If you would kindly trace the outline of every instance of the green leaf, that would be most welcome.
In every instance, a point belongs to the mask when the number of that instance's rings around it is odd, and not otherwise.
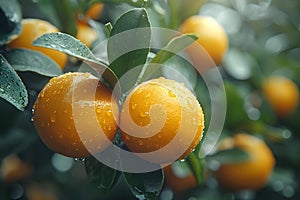
[[[207,1],[205,0],[168,0],[168,4],[170,9],[170,23],[169,27],[172,28],[176,28],[187,18],[198,13],[201,6]]]
[[[15,39],[21,34],[22,28],[22,24],[20,23],[15,26],[15,27],[10,33],[6,33],[4,34],[0,32],[0,46],[10,43],[11,41]]]
[[[0,27],[1,27],[0,31],[0,35],[2,35],[4,33],[9,33],[13,30],[14,30],[17,24],[19,24],[22,18],[22,14],[20,6],[17,0],[0,0]]]
[[[74,36],[76,35],[77,29],[74,12],[75,6],[74,1],[66,0],[38,0],[38,5],[41,10],[48,18],[51,22],[63,32],[70,34]]]
[[[13,105],[18,109],[22,111],[23,111],[26,106],[28,103],[28,96],[27,91],[23,83],[17,74],[12,67],[2,55],[0,53],[0,97],[4,99]]]
[[[162,189],[164,181],[164,177],[162,169],[159,169],[159,170],[151,172],[145,173],[123,173],[124,176],[127,182],[132,193],[136,198],[141,199],[157,199]]]
[[[201,159],[193,152],[189,154],[186,159],[187,162],[197,181],[197,182],[199,185],[203,184],[204,180],[205,164],[205,159]]]
[[[7,44],[11,41],[15,39],[21,32],[21,26],[22,14],[20,6],[17,0],[9,0],[11,1],[4,0],[0,0],[0,46],[3,45]]]
[[[105,61],[101,60],[94,55],[89,48],[77,39],[70,35],[63,33],[57,32],[59,33],[48,33],[43,35],[36,39],[33,43],[34,46],[39,46],[57,50],[84,61],[86,63],[94,70],[100,75],[113,87],[118,83],[118,80],[116,76],[113,71],[108,68],[105,63]]]
[[[161,64],[162,64],[166,62],[175,55],[179,53],[184,49],[193,43],[198,39],[198,36],[197,36],[193,34],[188,34],[184,35],[178,36],[174,38],[168,43],[166,47],[159,51],[146,67],[140,79],[140,81],[145,81],[149,79],[152,75],[157,73],[162,70],[160,63]]]
[[[96,2],[109,3],[126,3],[133,6],[138,7],[145,7],[148,1],[146,0],[91,0],[91,2],[90,0],[91,4]]]
[[[85,168],[89,181],[94,185],[101,191],[104,193],[106,193],[112,189],[119,179],[120,175],[120,172],[105,165],[100,162],[95,158],[91,156],[85,159]]]
[[[88,60],[92,62],[97,61],[99,61],[97,59],[86,45],[85,45],[80,41],[72,36],[71,35],[59,32],[55,32],[57,33],[47,33],[41,36],[31,43],[35,46],[39,46],[57,50],[67,54],[71,56],[73,56],[81,60]]]
[[[206,156],[207,162],[213,161],[212,160],[216,161],[221,165],[226,164],[241,163],[246,161],[250,159],[250,155],[245,151],[239,148],[233,148],[229,149],[221,150],[211,155]]]
[[[150,24],[146,10],[142,8],[137,8],[129,11],[122,15],[116,22],[112,29],[110,37],[108,41],[108,59],[110,63],[110,67],[115,73],[119,78],[131,69],[135,67],[140,66],[145,64],[147,60],[147,56],[149,52],[150,43],[151,35]],[[134,79],[134,77],[131,78]]]
[[[4,54],[4,55],[7,60],[12,66],[16,71],[30,71],[35,72],[42,75],[52,77],[62,74],[62,71],[60,67],[53,61],[48,57],[37,51],[35,51],[27,49],[12,49]]]

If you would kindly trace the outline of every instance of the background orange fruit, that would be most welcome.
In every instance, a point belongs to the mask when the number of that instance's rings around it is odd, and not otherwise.
[[[104,7],[104,4],[100,3],[94,3],[94,5],[93,3],[87,11],[86,11],[85,15],[91,19],[95,19],[94,20],[98,18],[96,17],[99,17]]]
[[[179,170],[177,166],[177,172],[174,164],[171,165],[166,166],[168,167],[163,168],[165,180],[165,183],[166,187],[172,189],[173,192],[179,194],[185,193],[186,192],[191,189],[196,187],[197,186],[197,182],[196,179],[191,171],[186,169],[185,170],[181,169],[181,173],[179,174],[178,172]]]
[[[267,101],[274,110],[280,117],[284,117],[290,114],[296,110],[298,106],[299,102],[299,90],[296,84],[291,80],[287,78],[280,76],[270,76],[270,77],[266,79],[263,83],[262,88],[263,93]]]
[[[226,52],[228,47],[228,40],[227,35],[223,28],[214,18],[206,16],[191,16],[183,22],[179,28],[180,32],[185,34],[190,33],[196,34],[199,37],[197,41],[207,52],[216,64],[216,65],[220,65]],[[188,53],[197,55],[197,49],[195,48],[193,49],[189,49]]]
[[[67,73],[51,79],[40,93],[34,105],[34,109],[33,118],[35,127],[40,137],[47,146],[54,151],[63,155],[76,158],[86,157],[93,153],[97,153],[105,149],[110,143],[114,139],[117,129],[116,117],[118,116],[118,104],[114,99],[110,90],[94,76],[88,73],[80,73]],[[103,132],[98,129],[102,128]]]
[[[77,25],[77,33],[76,38],[80,40],[82,42],[88,47],[90,47],[93,42],[97,37],[98,36],[96,31],[86,23],[82,23],[78,22]]]
[[[138,153],[147,153],[159,150],[159,155],[154,156],[144,157],[154,162],[162,163],[172,161],[172,158],[181,159],[188,155],[194,149],[201,139],[204,126],[204,118],[202,109],[199,103],[195,97],[183,84],[163,78],[158,78],[142,83],[132,90],[126,99],[123,106],[120,118],[120,124],[122,139],[127,147],[133,152]],[[172,141],[173,146],[167,150],[162,149]],[[178,152],[180,153],[176,158]]]
[[[61,68],[62,69],[64,68],[67,61],[67,55],[58,51],[47,48],[34,46],[31,43],[39,37],[46,33],[59,32],[59,30],[53,25],[47,21],[46,21],[39,19],[27,18],[29,19],[23,19],[22,22],[22,31],[19,37],[14,40],[10,43],[8,44],[9,48],[25,48],[35,50],[40,52],[48,56],[54,60]]]
[[[275,164],[275,160],[273,155],[271,151],[264,141],[258,138],[244,133],[239,133],[241,134],[236,134],[233,138],[229,138],[221,141],[220,146],[222,146],[222,149],[239,148],[247,152],[250,156],[249,160],[240,163],[224,164],[215,172],[215,176],[219,183],[222,187],[232,191],[251,190],[257,190],[262,188],[267,183],[268,179],[272,172]]]

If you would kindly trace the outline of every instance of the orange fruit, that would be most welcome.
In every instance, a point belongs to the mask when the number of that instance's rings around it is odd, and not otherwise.
[[[100,3],[94,3],[94,5],[93,3],[85,13],[85,16],[89,17],[91,19],[97,19],[97,17],[99,17],[104,7],[104,4]]]
[[[220,146],[223,146],[223,149],[238,148],[243,150],[248,153],[250,157],[249,160],[243,162],[220,165],[222,166],[215,172],[215,176],[220,185],[224,188],[232,191],[251,190],[259,190],[265,186],[271,173],[272,173],[275,163],[274,157],[271,151],[264,141],[258,138],[244,133],[239,133],[241,134],[236,134],[233,138],[229,138],[221,141]]]
[[[197,182],[196,179],[191,171],[186,169],[182,169],[178,167],[176,169],[176,166],[174,162],[172,165],[168,165],[167,167],[163,168],[164,173],[165,183],[166,187],[172,189],[173,192],[177,194],[181,194],[186,192],[191,189],[196,187],[197,186]]]
[[[6,156],[2,161],[1,168],[0,166],[1,172],[1,176],[4,182],[9,183],[13,183],[23,179],[30,175],[32,171],[32,169],[30,165],[22,161],[17,155],[13,154]]]
[[[145,159],[152,162],[161,164],[171,162],[178,159],[182,159],[192,152],[201,139],[204,126],[204,117],[202,109],[199,103],[191,91],[190,91],[182,84],[175,81],[162,78],[158,78],[142,83],[132,90],[125,100],[120,117],[120,126],[122,139],[127,147],[134,153],[151,153],[149,154],[138,154]]]
[[[55,187],[52,185],[46,182],[32,182],[28,184],[26,188],[26,199],[31,200],[42,200],[40,199],[47,200],[57,200],[59,199],[57,193],[56,195]]]
[[[77,23],[77,33],[76,38],[80,40],[82,42],[88,47],[90,47],[93,42],[97,37],[97,32],[91,27],[87,24],[85,23]]]
[[[55,32],[59,32],[59,31],[55,26],[48,22],[43,20],[37,19],[27,18],[29,19],[23,19],[22,22],[22,31],[19,37],[8,44],[9,48],[25,48],[38,51],[48,56],[52,59],[59,65],[61,69],[64,69],[65,65],[67,61],[67,55],[59,51],[47,48],[35,46],[32,45],[32,42],[44,34],[49,33]]]
[[[280,76],[271,76],[264,81],[262,87],[262,91],[267,101],[277,114],[281,117],[286,117],[297,109],[299,102],[299,90],[296,84],[291,80],[287,78]]]
[[[33,108],[33,119],[35,127],[42,141],[51,149],[56,152],[70,157],[79,158],[86,157],[104,150],[111,142],[114,138],[117,131],[116,115],[118,117],[118,104],[112,96],[112,94],[108,87],[101,82],[94,76],[88,73],[83,73],[68,73],[52,78],[39,94]]]
[[[180,32],[185,34],[190,33],[195,34],[199,37],[197,41],[206,51],[216,64],[216,65],[220,65],[226,52],[228,47],[228,40],[227,35],[223,28],[214,18],[206,16],[191,16],[184,21],[179,28]],[[198,52],[199,53],[197,48],[188,49],[188,54],[192,54],[197,57]]]

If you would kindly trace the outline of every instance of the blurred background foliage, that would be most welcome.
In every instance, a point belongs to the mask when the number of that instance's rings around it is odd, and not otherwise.
[[[230,136],[240,132],[246,132],[263,138],[270,147],[276,157],[276,167],[266,187],[257,192],[247,191],[236,193],[224,192],[213,177],[208,176],[204,184],[177,196],[166,187],[161,194],[161,199],[171,199],[175,198],[192,200],[201,199],[213,200],[220,199],[271,199],[275,200],[292,199],[300,199],[300,122],[300,107],[287,117],[279,117],[265,100],[262,91],[262,82],[271,75],[282,75],[294,81],[300,87],[300,1],[296,0],[283,1],[279,0],[210,0],[204,1],[182,0],[180,7],[171,7],[172,3],[162,0],[143,1],[137,0],[104,0],[104,9],[95,21],[89,21],[90,25],[98,32],[98,42],[106,38],[105,24],[109,22],[113,24],[120,15],[133,7],[146,6],[152,26],[157,26],[175,29],[189,16],[195,14],[213,16],[224,28],[229,37],[230,47],[219,69],[223,77],[227,98],[227,111],[225,124],[222,137]],[[26,72],[21,72],[20,76],[24,81],[28,90],[29,104],[23,112],[18,111],[4,100],[0,100],[1,113],[0,134],[1,177],[0,186],[0,199],[28,199],[32,200],[43,199],[47,200],[66,199],[134,199],[122,178],[109,194],[104,194],[88,182],[84,169],[84,164],[79,160],[74,160],[52,152],[45,147],[37,136],[31,121],[31,108],[38,92],[49,79],[39,75]],[[95,1],[73,0],[19,0],[23,18],[33,17],[47,20],[56,25],[59,29],[72,35],[76,35],[74,12],[82,13]],[[179,71],[192,79],[196,83],[191,83],[195,88],[196,94],[208,117],[210,110],[210,102],[209,95],[201,76],[195,77],[189,68],[178,67]],[[76,65],[73,60],[69,60],[69,66]]]

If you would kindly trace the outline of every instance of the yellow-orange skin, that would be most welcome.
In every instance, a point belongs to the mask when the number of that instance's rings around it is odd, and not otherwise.
[[[59,31],[55,26],[48,22],[43,20],[37,19],[27,18],[29,19],[23,19],[22,22],[22,31],[19,37],[14,40],[10,43],[8,44],[9,48],[25,48],[38,51],[48,56],[52,59],[59,65],[61,69],[64,69],[65,65],[67,61],[67,55],[61,52],[47,48],[35,46],[32,45],[32,42],[44,34],[49,33],[55,32],[59,32]]]
[[[93,42],[97,37],[97,32],[91,27],[86,23],[82,23],[78,22],[77,25],[77,33],[76,38],[80,40],[82,42],[88,47],[90,47]]]
[[[198,35],[198,38],[197,42],[204,48],[215,63],[217,65],[221,64],[224,56],[228,48],[228,40],[227,35],[223,28],[214,18],[206,16],[191,16],[183,22],[179,28],[179,31],[184,34],[191,33]],[[188,54],[194,54],[197,58],[197,53],[198,49],[194,48],[192,49],[188,49]]]
[[[34,111],[33,115],[34,123],[36,129],[43,142],[51,149],[56,152],[69,157],[78,158],[86,157],[92,154],[100,152],[108,146],[114,138],[117,131],[117,127],[116,116],[118,116],[118,104],[114,99],[110,90],[94,76],[88,73],[77,73],[67,73],[51,79],[40,93],[33,107]],[[104,134],[99,133],[99,126],[103,130]]]
[[[227,164],[223,165],[215,172],[215,176],[221,186],[226,189],[231,191],[254,190],[258,190],[262,188],[266,185],[267,181],[273,170],[275,163],[275,159],[271,151],[267,145],[262,140],[250,135],[241,133],[236,135],[232,138],[226,139],[223,142],[222,140],[220,146],[226,147],[223,149],[234,148],[239,148],[245,151],[250,155],[250,159],[244,162],[231,164]]]
[[[93,4],[92,4],[90,8],[87,10],[85,14],[88,18],[96,20],[94,19],[98,19],[96,18],[99,17],[102,12],[103,8],[104,8],[104,4],[100,3],[95,3]]]
[[[195,97],[184,85],[174,81],[162,78],[158,78],[143,83],[139,85],[129,94],[124,103],[120,117],[120,126],[122,139],[127,147],[133,152],[138,153],[146,153],[155,151],[163,148],[170,143],[179,132],[183,132],[181,137],[175,141],[176,147],[185,146],[186,150],[179,155],[176,159],[182,159],[192,152],[201,139],[204,126],[204,117],[202,109],[199,103]],[[161,153],[153,158],[149,158],[149,161],[161,162],[157,160],[166,160],[175,155],[177,149],[173,148],[170,152]],[[157,131],[160,122],[164,121],[163,127]],[[132,122],[136,124],[137,127],[130,126]],[[152,125],[152,129],[146,127]],[[139,128],[145,128],[140,131]],[[152,133],[156,130],[155,134]],[[136,137],[140,135],[142,137]]]
[[[291,80],[287,78],[280,76],[272,76],[270,77],[264,81],[262,88],[263,93],[267,101],[277,114],[277,115],[281,117],[285,117],[289,115],[294,112],[297,108],[299,103],[299,90],[296,84]]]
[[[191,189],[196,187],[197,186],[197,182],[192,172],[188,174],[184,177],[178,177],[174,172],[171,165],[170,165],[164,168],[163,167],[165,182],[166,187],[171,188],[173,192],[177,194],[181,194],[186,192]]]

